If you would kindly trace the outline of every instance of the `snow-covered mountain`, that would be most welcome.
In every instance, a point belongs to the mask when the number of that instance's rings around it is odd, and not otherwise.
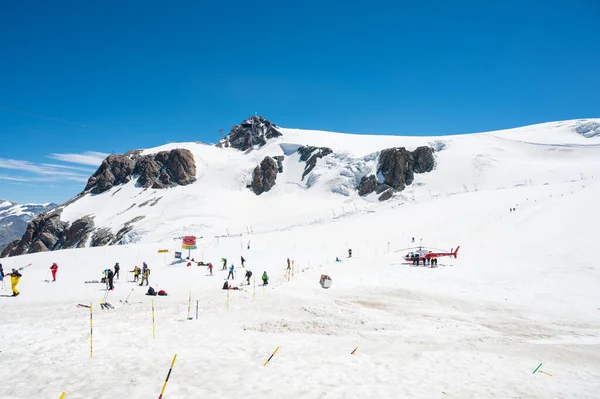
[[[50,210],[57,205],[53,203],[41,204],[19,204],[9,201],[0,199],[0,250],[4,249],[4,247],[12,241],[22,236],[26,229],[28,222],[40,214]]]
[[[216,146],[199,143],[175,143],[144,150],[135,150],[123,155],[111,155],[102,164],[79,195],[30,223],[21,240],[14,241],[3,251],[2,257],[57,249],[157,241],[188,235],[209,237],[273,231],[334,218],[353,212],[375,209],[385,201],[397,203],[415,202],[466,191],[498,189],[521,185],[537,185],[557,176],[567,179],[590,173],[600,165],[600,119],[553,122],[495,132],[435,137],[417,137],[360,135],[282,128],[261,117],[252,117],[238,125]]]
[[[10,278],[0,289],[0,348],[3,364],[0,398],[53,398],[66,391],[66,398],[157,398],[169,371],[166,398],[490,398],[597,398],[600,366],[600,267],[596,259],[600,212],[596,212],[600,191],[600,136],[591,134],[595,121],[567,121],[496,132],[446,137],[375,137],[279,128],[259,120],[256,126],[243,126],[217,148],[194,143],[177,144],[110,157],[90,179],[83,193],[30,225],[25,237],[36,251],[44,246],[88,245],[102,236],[118,243],[136,239],[139,243],[32,253],[2,259],[5,271],[22,267],[18,296],[12,297]],[[460,246],[458,257],[440,257],[438,267],[414,266],[403,257],[421,243],[435,252],[450,252]],[[181,251],[181,239],[172,239],[187,232],[202,236],[190,257],[215,265],[212,273],[203,265],[176,258],[174,252]],[[168,296],[146,296],[148,286],[139,286],[128,272],[145,262],[151,267],[150,287],[168,292]],[[121,269],[112,292],[99,282],[103,271],[119,262]],[[219,263],[223,257],[236,268],[232,279]],[[330,276],[333,286],[324,290],[319,283],[322,274]],[[51,281],[50,265],[58,263],[57,281]],[[261,276],[267,272],[270,284],[261,286]],[[235,289],[222,290],[225,277]],[[247,271],[254,272],[249,285],[244,277]],[[379,201],[389,187],[392,197]],[[113,309],[103,309],[99,304],[112,303]],[[119,233],[131,219],[130,230]]]

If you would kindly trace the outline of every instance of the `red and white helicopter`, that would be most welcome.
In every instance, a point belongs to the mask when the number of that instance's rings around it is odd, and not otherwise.
[[[423,262],[431,261],[431,259],[442,257],[452,257],[457,258],[457,253],[460,247],[459,245],[455,250],[452,249],[448,252],[434,248],[430,248],[422,246],[412,247],[399,250],[397,252],[413,249],[417,249],[416,250],[409,252],[404,256],[404,260],[412,264],[417,264]]]

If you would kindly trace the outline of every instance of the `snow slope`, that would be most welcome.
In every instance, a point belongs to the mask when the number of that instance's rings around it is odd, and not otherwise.
[[[129,221],[137,220],[132,231],[122,241],[148,243],[188,234],[209,237],[240,234],[250,231],[271,231],[308,222],[323,221],[341,213],[377,207],[376,195],[361,198],[355,189],[362,177],[376,171],[379,152],[387,147],[406,146],[409,150],[428,144],[436,149],[436,167],[433,172],[415,175],[415,182],[399,195],[400,201],[412,201],[472,190],[497,189],[520,185],[538,185],[559,174],[562,180],[580,178],[578,173],[596,168],[600,145],[600,136],[584,137],[576,129],[599,120],[584,120],[542,124],[504,131],[454,136],[431,137],[371,136],[280,128],[283,136],[256,150],[243,152],[232,149],[222,149],[198,143],[176,143],[145,150],[143,155],[176,148],[187,148],[193,153],[197,165],[197,182],[188,186],[165,190],[144,189],[137,187],[134,181],[97,196],[89,195],[67,206],[61,215],[62,220],[72,222],[86,215],[95,215],[95,225],[109,227],[114,235]],[[283,173],[278,175],[275,188],[257,197],[247,186],[250,181],[252,170],[265,156],[285,155]],[[332,148],[334,153],[318,161],[316,168],[303,180],[304,164],[295,151],[302,145],[325,146]]]
[[[198,169],[199,183],[160,194],[181,202],[178,211],[159,207],[166,197],[151,208],[160,217],[141,244],[57,251],[3,259],[5,270],[31,263],[23,272],[19,298],[0,297],[0,398],[58,397],[65,390],[68,398],[158,397],[174,354],[178,355],[164,398],[354,398],[379,397],[442,398],[596,398],[600,387],[600,269],[594,259],[600,213],[595,211],[600,195],[598,139],[563,135],[563,144],[543,143],[543,134],[534,132],[525,140],[503,132],[443,138],[446,148],[438,152],[438,168],[422,176],[401,195],[405,198],[377,205],[351,196],[330,195],[329,187],[315,185],[312,196],[300,196],[299,183],[279,184],[263,197],[246,196],[235,173],[215,150],[197,146],[194,154],[208,165]],[[207,233],[191,256],[214,263],[216,276],[208,276],[206,268],[171,262],[181,241],[171,239],[180,221],[209,224],[227,216],[233,225],[252,220],[254,233],[233,237],[213,237]],[[108,298],[115,310],[99,310],[103,285],[83,282],[100,278],[101,271],[119,261],[124,271],[148,261],[153,287],[168,291],[168,297],[148,297],[123,274]],[[218,270],[222,256],[237,266],[242,255],[257,279],[266,270],[270,276],[269,287],[242,286],[241,291],[221,291],[226,272]],[[412,267],[401,260],[413,237],[427,246],[448,250],[460,244],[459,259],[442,259],[438,268]],[[89,311],[76,303],[94,303],[94,356],[89,358]],[[370,154],[372,149],[339,142],[339,148],[355,158]],[[261,153],[303,143],[286,133],[280,143],[270,143]],[[58,282],[45,283],[51,262],[59,263]],[[322,160],[314,171],[319,174],[344,164]],[[114,197],[142,199],[142,195],[125,186]],[[326,291],[317,283],[322,272],[331,276],[334,285]],[[285,270],[286,258],[294,259],[294,278],[287,282]],[[226,150],[230,161],[253,163],[238,152]],[[155,302],[156,339],[152,337],[151,299]],[[192,296],[192,320],[187,320],[189,292]],[[270,212],[265,220],[254,216],[257,209]],[[277,347],[281,348],[266,367],[262,365]],[[541,362],[548,375],[532,372]],[[237,269],[236,285],[241,284],[244,269]],[[353,248],[353,259],[346,258],[347,248]],[[228,176],[229,188],[223,188],[223,176]],[[199,302],[199,317],[195,319],[195,302]],[[170,249],[170,254],[157,254],[158,249]],[[131,293],[128,304],[120,303]]]

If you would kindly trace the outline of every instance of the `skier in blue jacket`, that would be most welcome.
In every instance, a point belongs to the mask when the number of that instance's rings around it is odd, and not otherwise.
[[[230,276],[232,280],[233,278],[234,280],[234,265],[232,264],[229,270],[229,273],[227,279],[228,280]]]

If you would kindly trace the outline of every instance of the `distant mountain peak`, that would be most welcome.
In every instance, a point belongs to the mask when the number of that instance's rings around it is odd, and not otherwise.
[[[260,148],[266,144],[268,140],[282,136],[282,133],[278,130],[277,126],[268,120],[260,116],[252,116],[241,123],[232,127],[230,133],[215,146],[222,148],[235,148],[241,151],[245,151],[254,147]]]

